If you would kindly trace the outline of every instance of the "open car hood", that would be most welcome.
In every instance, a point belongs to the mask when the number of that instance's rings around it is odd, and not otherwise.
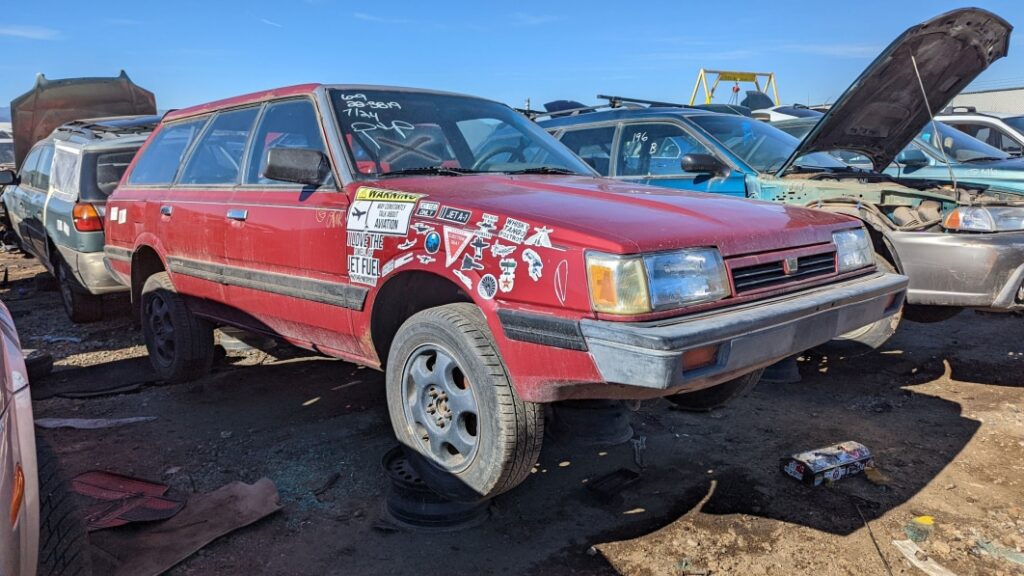
[[[49,80],[39,73],[34,88],[11,101],[11,111],[15,150],[15,162],[19,167],[30,149],[35,143],[49,135],[57,127],[69,121],[78,119],[113,116],[157,114],[155,94],[134,84],[122,69],[119,76],[111,78],[77,78]]]
[[[857,151],[870,158],[876,171],[882,171],[931,119],[929,111],[937,113],[993,62],[1007,54],[1011,25],[996,14],[977,8],[964,8],[945,13],[908,29],[886,48],[864,71],[825,114],[779,171],[780,176],[801,156],[814,152],[844,149]],[[927,98],[926,103],[911,60],[915,58]]]

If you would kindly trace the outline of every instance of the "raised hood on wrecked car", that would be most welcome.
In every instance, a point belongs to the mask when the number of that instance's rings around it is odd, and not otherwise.
[[[1012,26],[999,16],[978,8],[966,8],[945,13],[908,29],[889,45],[862,73],[826,113],[779,170],[782,175],[800,157],[813,152],[847,150],[859,151],[870,159],[876,171],[883,171],[917,135],[934,114],[945,108],[963,89],[996,60],[1006,56]]]
[[[868,234],[856,220],[806,209],[675,191],[602,179],[549,135],[505,105],[461,95],[399,88],[302,85],[232,99],[169,113],[135,159],[108,205],[106,259],[111,271],[131,290],[154,366],[161,377],[177,381],[198,377],[213,359],[213,326],[230,324],[386,371],[389,409],[395,432],[430,487],[454,498],[475,499],[507,491],[527,478],[543,440],[543,403],[566,399],[667,397],[687,407],[717,406],[756,384],[763,366],[899,311],[907,279],[875,269]]]

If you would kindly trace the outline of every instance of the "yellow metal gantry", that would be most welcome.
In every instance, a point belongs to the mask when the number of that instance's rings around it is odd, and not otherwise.
[[[703,86],[705,99],[704,104],[711,104],[715,92],[720,82],[749,82],[754,84],[758,91],[765,93],[769,88],[776,106],[780,104],[778,94],[775,74],[771,72],[750,72],[702,69],[699,72],[689,104],[695,105],[699,89]],[[708,75],[714,75],[715,77],[710,89],[708,85]],[[761,78],[766,78],[764,88],[761,87]]]

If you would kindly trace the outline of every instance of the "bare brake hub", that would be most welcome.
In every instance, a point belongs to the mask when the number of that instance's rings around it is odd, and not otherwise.
[[[429,398],[425,411],[432,416],[433,416],[438,427],[443,429],[452,421],[453,414],[448,405],[448,397],[444,390],[436,386],[432,385],[426,391]]]

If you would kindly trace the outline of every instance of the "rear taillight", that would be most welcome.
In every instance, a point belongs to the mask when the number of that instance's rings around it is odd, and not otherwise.
[[[103,227],[101,218],[97,210],[94,205],[86,203],[79,203],[74,206],[72,213],[75,229],[80,232],[102,231]]]

